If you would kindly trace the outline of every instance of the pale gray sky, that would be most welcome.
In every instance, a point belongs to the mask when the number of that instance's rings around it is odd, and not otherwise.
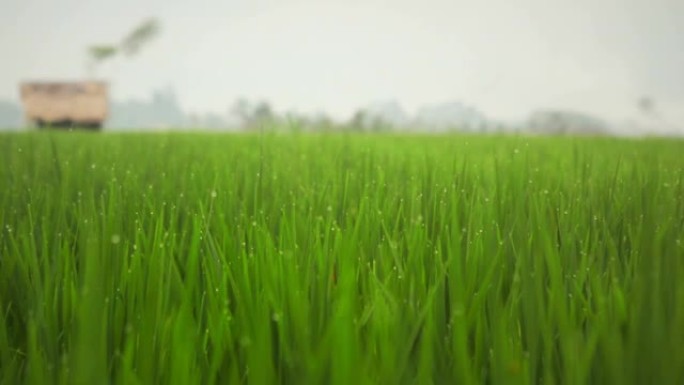
[[[569,108],[620,121],[635,115],[637,97],[646,94],[653,97],[669,120],[684,124],[684,0],[468,0],[328,0],[150,0],[0,0],[0,98],[17,99],[17,84],[23,79],[74,78],[85,76],[85,46],[117,40],[146,16],[158,16],[164,31],[138,58],[114,61],[101,69],[100,76],[111,81],[114,98],[147,97],[154,88],[173,86],[186,110],[225,112],[237,96],[269,99],[278,110],[293,108],[302,111],[326,110],[338,118],[348,117],[356,108],[377,100],[398,99],[411,113],[420,105],[458,99],[477,107],[492,118],[523,119],[532,109],[550,107]]]

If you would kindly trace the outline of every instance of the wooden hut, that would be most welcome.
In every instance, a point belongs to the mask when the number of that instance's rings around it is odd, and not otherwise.
[[[94,81],[83,81],[79,82],[27,82],[20,85],[21,100],[23,105],[25,118],[28,123],[41,128],[49,127],[56,128],[82,128],[99,130],[108,116],[108,87],[106,83]]]

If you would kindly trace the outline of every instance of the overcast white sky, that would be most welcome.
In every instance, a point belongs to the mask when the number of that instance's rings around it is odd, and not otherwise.
[[[422,104],[458,100],[477,107],[493,118],[522,119],[533,109],[551,107],[575,109],[619,120],[636,115],[636,100],[642,95],[652,96],[669,120],[684,123],[684,1],[676,0],[363,0],[221,0],[0,0],[0,98],[18,100],[18,82],[28,79],[72,79],[86,76],[85,46],[116,41],[142,19],[154,15],[162,22],[162,35],[139,56],[131,60],[117,59],[101,69],[100,76],[111,81],[113,98],[148,98],[153,89],[172,85],[186,110],[225,112],[236,97],[267,98],[279,110],[292,108],[307,112],[322,109],[341,119],[351,115],[356,108],[377,100],[398,99],[410,113]]]

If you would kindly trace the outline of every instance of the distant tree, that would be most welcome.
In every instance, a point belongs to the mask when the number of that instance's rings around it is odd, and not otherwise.
[[[140,51],[142,47],[154,38],[159,33],[159,24],[156,19],[151,18],[144,21],[131,31],[123,40],[120,44],[121,50],[128,56],[134,56]]]
[[[260,101],[254,104],[244,98],[239,98],[234,103],[230,110],[231,114],[238,118],[244,128],[250,130],[263,128],[263,126],[276,120],[277,120],[277,116],[268,102],[264,101]]]
[[[252,109],[250,104],[248,100],[244,98],[238,98],[233,104],[230,109],[230,113],[235,116],[240,120],[242,124],[246,124],[250,120],[252,113]]]
[[[392,122],[392,118],[372,110],[362,108],[357,110],[352,117],[346,124],[347,129],[354,131],[361,131],[380,132],[391,131],[397,128],[397,124]]]
[[[158,34],[159,28],[159,23],[154,19],[148,19],[141,23],[128,34],[119,44],[99,45],[94,45],[87,48],[87,52],[89,57],[88,72],[93,76],[100,65],[106,61],[111,59],[121,53],[129,57],[136,55],[141,49],[147,43]]]
[[[273,111],[269,103],[264,101],[260,101],[254,109],[253,120],[257,122],[263,123],[273,119],[274,115]]]
[[[289,111],[284,114],[283,118],[286,128],[291,132],[300,132],[307,128],[310,124],[309,119],[304,115],[298,113],[294,111]]]
[[[330,118],[327,114],[323,113],[321,113],[317,116],[315,120],[315,124],[319,130],[328,132],[333,131],[336,129],[336,125],[332,118]]]
[[[394,127],[393,126],[390,122],[388,122],[384,119],[382,117],[376,116],[371,119],[370,126],[370,130],[373,132],[383,132],[392,131]]]
[[[88,72],[93,76],[97,68],[104,62],[114,57],[118,52],[117,47],[109,45],[97,45],[95,46],[88,47],[88,52],[90,59],[88,66]]]
[[[354,114],[350,121],[348,123],[349,129],[356,131],[361,131],[365,130],[365,127],[367,119],[367,112],[363,109],[358,109]]]
[[[532,132],[541,134],[564,135],[580,134],[587,135],[603,135],[609,133],[609,127],[608,123],[599,118],[585,114],[573,111],[553,110],[541,110],[533,113],[530,117],[527,123],[528,129]]]

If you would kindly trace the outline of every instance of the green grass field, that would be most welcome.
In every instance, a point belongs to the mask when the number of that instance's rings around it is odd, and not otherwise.
[[[0,135],[0,383],[5,384],[334,384],[684,384],[684,143],[680,141],[472,136],[346,135],[281,135],[28,133]]]

